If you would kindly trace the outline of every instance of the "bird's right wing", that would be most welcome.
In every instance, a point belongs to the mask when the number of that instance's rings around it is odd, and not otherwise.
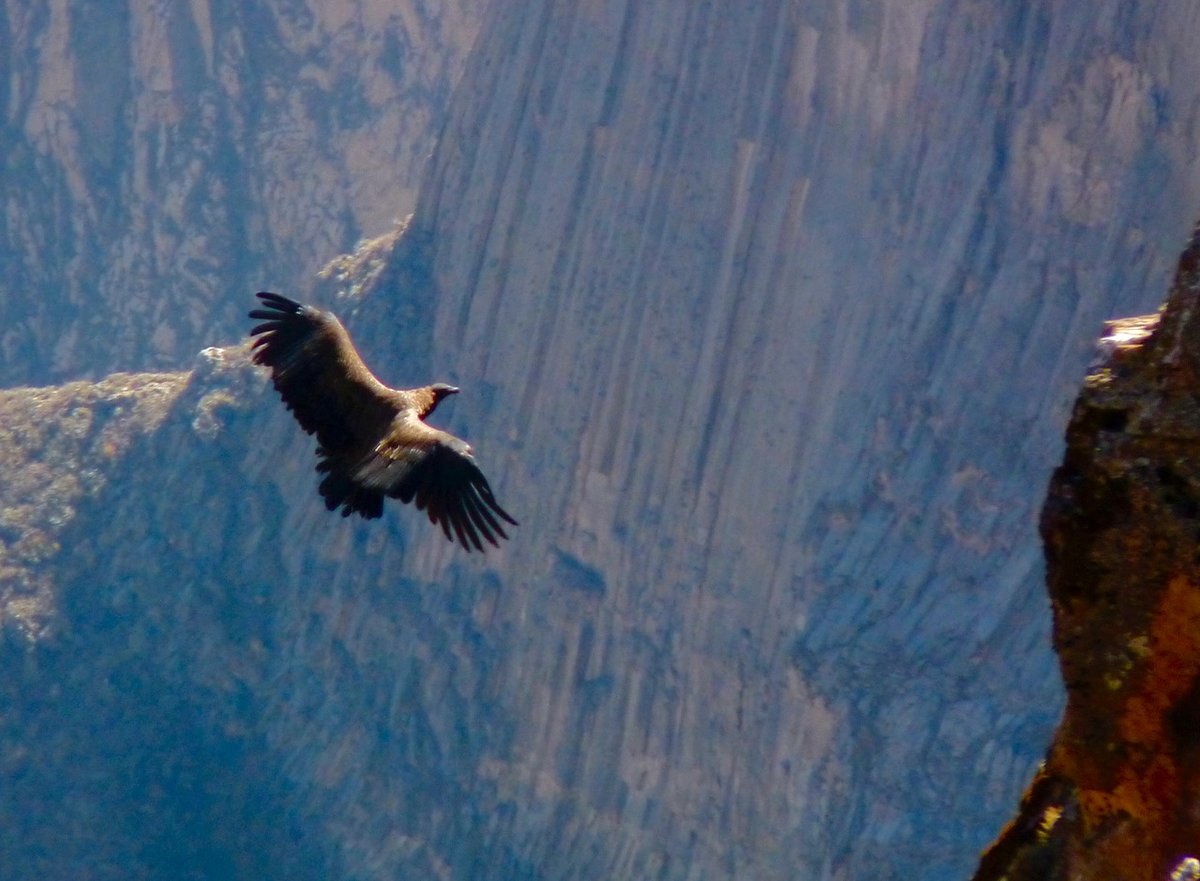
[[[376,426],[387,424],[396,411],[388,390],[366,367],[354,347],[346,330],[333,314],[294,301],[274,293],[261,292],[256,295],[266,308],[250,311],[249,317],[263,321],[252,329],[254,362],[271,368],[274,386],[305,431],[316,435],[321,446],[327,451],[337,451],[363,441]]]

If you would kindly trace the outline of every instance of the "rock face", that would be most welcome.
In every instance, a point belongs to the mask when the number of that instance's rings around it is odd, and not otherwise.
[[[502,553],[466,559],[406,508],[368,525],[329,517],[316,497],[310,445],[237,350],[201,362],[154,431],[132,446],[53,538],[63,550],[41,561],[59,616],[39,624],[39,642],[9,628],[0,740],[3,846],[20,881],[97,865],[92,877],[571,879],[577,878],[964,878],[1043,754],[1061,704],[1034,512],[1061,447],[1062,426],[1103,318],[1152,309],[1198,199],[1194,3],[994,5],[955,0],[766,0],[760,3],[527,0],[490,5],[403,237],[342,263],[350,325],[385,381],[449,380],[464,388],[438,422],[470,439],[521,527]],[[219,307],[240,314],[254,285]]]
[[[52,389],[22,389],[0,393],[0,444],[5,479],[4,504],[0,518],[0,622],[15,626],[32,639],[41,639],[57,616],[58,577],[43,564],[62,553],[62,528],[75,519],[81,501],[99,492],[113,476],[113,462],[129,454],[131,447],[159,426],[186,380],[182,374],[110,376],[98,384],[79,382]]]
[[[162,4],[141,0],[96,4],[38,0],[0,5],[0,257],[0,386],[99,376],[116,369],[180,368],[211,341],[231,341],[240,331],[240,310],[229,293],[267,284],[305,291],[322,263],[363,237],[382,234],[413,209],[417,181],[476,30],[483,0],[455,0],[434,5],[406,0],[334,0],[325,3],[270,0],[224,5],[207,0]]]
[[[1200,228],[1182,258],[1171,296],[1160,314],[1110,323],[1104,344],[1110,356],[1089,373],[1068,429],[1065,459],[1053,476],[1042,519],[1055,638],[1068,698],[1065,714],[1045,763],[1023,801],[1021,813],[984,857],[976,879],[1116,879],[1126,881],[1193,877],[1200,868],[1200,753],[1200,570],[1197,557],[1200,534],[1200,238]]]
[[[572,4],[549,1],[494,9],[464,79],[412,223],[423,249],[415,259],[435,288],[426,308],[437,328],[424,375],[459,370],[460,386],[496,388],[472,434],[520,440],[505,496],[545,513],[525,528],[504,569],[587,597],[590,604],[544,602],[551,639],[527,645],[505,665],[529,768],[509,767],[503,778],[527,805],[537,793],[568,791],[593,811],[569,816],[564,837],[589,854],[606,823],[635,836],[635,852],[673,855],[672,873],[726,871],[731,877],[828,876],[965,877],[985,839],[992,801],[1030,771],[1059,708],[1035,519],[1071,400],[1103,318],[1153,307],[1197,203],[1189,117],[1196,95],[1177,73],[1186,51],[1171,33],[1194,22],[1193,7],[999,11],[967,3],[764,3],[739,16],[726,4]],[[523,622],[529,601],[504,592],[499,620]],[[575,664],[575,683],[541,684],[565,660]],[[610,689],[584,704],[583,685],[596,679]],[[647,804],[669,806],[669,816],[646,823]]]

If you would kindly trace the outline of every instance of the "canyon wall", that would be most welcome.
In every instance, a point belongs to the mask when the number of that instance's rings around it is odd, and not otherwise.
[[[504,551],[466,558],[412,511],[393,506],[379,523],[344,522],[322,510],[305,440],[238,348],[203,355],[159,420],[111,458],[106,479],[49,528],[49,551],[30,562],[39,594],[7,619],[6,661],[23,674],[9,689],[1,747],[24,799],[66,826],[18,825],[26,878],[48,870],[99,812],[122,818],[96,845],[126,876],[395,878],[966,878],[1041,760],[1062,706],[1036,520],[1070,407],[1105,317],[1153,309],[1199,202],[1196,10],[1189,2],[989,5],[962,0],[729,3],[527,0],[488,7],[403,235],[344,265],[338,284],[313,294],[343,311],[370,364],[395,385],[447,379],[464,388],[433,420],[470,439],[503,504],[523,522]],[[220,302],[232,317],[267,280],[263,270]],[[204,345],[233,342],[233,318],[214,323]]]
[[[1195,33],[1196,12],[1188,6],[999,9],[964,3],[761,4],[748,16],[719,3],[662,6],[544,3],[492,11],[419,201],[412,232],[434,291],[426,307],[437,323],[426,370],[487,394],[461,427],[514,444],[516,506],[545,512],[512,549],[512,571],[602,598],[598,610],[570,600],[547,628],[559,638],[528,647],[506,667],[535,768],[514,771],[526,793],[549,772],[623,828],[658,798],[675,808],[638,847],[684,855],[722,840],[729,877],[798,875],[963,877],[996,827],[993,800],[1030,775],[1060,708],[1036,520],[1069,409],[1105,318],[1155,307],[1196,208],[1196,100],[1181,35]],[[578,676],[612,683],[577,747],[569,714],[583,702]],[[535,686],[566,657],[581,674],[544,693]],[[530,601],[509,594],[511,620],[522,621]],[[381,289],[408,308],[402,284]]]

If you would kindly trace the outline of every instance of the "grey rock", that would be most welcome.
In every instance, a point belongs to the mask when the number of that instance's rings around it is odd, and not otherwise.
[[[242,306],[230,292],[271,284],[297,292],[311,290],[314,275],[326,261],[363,239],[381,235],[412,210],[417,182],[479,22],[483,0],[452,0],[448,3],[260,0],[226,6],[205,0],[181,4],[127,3],[82,5],[64,0],[40,0],[0,9],[0,120],[0,386],[100,377],[114,370],[180,369],[204,345],[231,343],[241,335]]]

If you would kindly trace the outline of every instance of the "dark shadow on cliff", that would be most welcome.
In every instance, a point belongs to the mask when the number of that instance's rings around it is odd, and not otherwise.
[[[271,617],[265,610],[270,586],[256,577],[273,566],[245,567],[246,542],[262,530],[279,530],[279,506],[264,491],[231,496],[213,483],[222,445],[190,443],[181,435],[197,402],[191,391],[183,393],[163,430],[145,437],[116,464],[104,489],[83,503],[62,537],[62,559],[55,564],[60,616],[51,636],[34,645],[10,628],[0,640],[0,743],[1,747],[0,850],[6,853],[4,875],[11,880],[60,877],[169,879],[314,879],[327,877],[320,849],[306,839],[301,818],[294,815],[286,776],[265,742],[257,693],[262,666],[254,661],[271,650]],[[222,415],[232,436],[253,430],[254,415],[232,409]]]

